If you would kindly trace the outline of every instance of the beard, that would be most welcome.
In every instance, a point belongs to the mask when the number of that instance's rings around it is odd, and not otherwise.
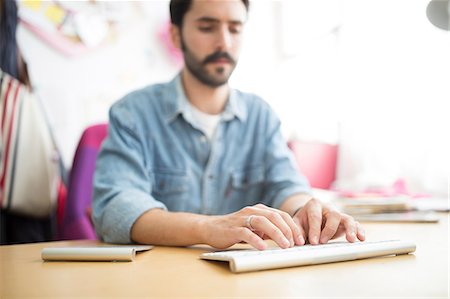
[[[212,54],[208,55],[205,59],[201,60],[197,59],[193,54],[187,47],[182,37],[181,38],[181,43],[185,65],[189,71],[193,74],[194,77],[204,84],[210,87],[219,87],[227,83],[230,77],[236,66],[236,61],[226,52],[217,51]],[[207,68],[207,65],[220,59],[224,59],[228,61],[231,67],[230,71],[227,73],[225,67],[220,66],[216,67],[211,73]]]

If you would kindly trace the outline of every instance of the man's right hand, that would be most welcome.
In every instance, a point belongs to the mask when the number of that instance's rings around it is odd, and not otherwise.
[[[216,248],[222,249],[227,248],[237,243],[245,242],[259,250],[263,250],[267,248],[267,244],[262,240],[267,239],[271,239],[281,248],[288,248],[302,243],[299,237],[301,234],[300,229],[289,214],[283,211],[268,207],[262,204],[256,204],[258,205],[246,207],[234,213],[221,216],[211,216],[204,219],[202,225],[204,243]]]

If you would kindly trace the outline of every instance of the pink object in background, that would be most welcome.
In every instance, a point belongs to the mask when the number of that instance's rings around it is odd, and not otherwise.
[[[161,28],[158,35],[160,40],[164,46],[167,51],[167,53],[176,66],[181,68],[183,64],[183,57],[181,51],[177,48],[174,45],[171,39],[170,34],[170,28],[171,24],[170,21],[168,21],[164,23],[164,24]]]
[[[318,142],[310,142],[294,140],[288,142],[288,146],[292,151],[296,159],[299,168],[302,174],[306,176],[313,188],[330,189],[336,178],[337,155],[338,151],[338,145]]]
[[[92,209],[91,209],[93,193],[93,179],[95,168],[95,163],[103,140],[107,137],[108,125],[104,123],[103,124],[95,125],[86,128],[81,137],[74,157],[71,172],[70,172],[64,216],[59,231],[59,239],[65,240],[88,239],[97,239],[91,219]]]
[[[401,178],[399,178],[389,187],[378,189],[369,188],[365,191],[375,193],[381,196],[387,197],[402,196],[408,196],[412,198],[418,198],[429,197],[429,195],[427,194],[410,192],[407,187],[407,184],[405,180]]]
[[[404,179],[399,178],[391,186],[380,188],[367,188],[361,192],[357,192],[349,190],[337,190],[342,197],[353,198],[379,197],[391,197],[406,196],[412,198],[423,198],[430,197],[430,194],[418,193],[413,193],[408,190],[406,182]]]

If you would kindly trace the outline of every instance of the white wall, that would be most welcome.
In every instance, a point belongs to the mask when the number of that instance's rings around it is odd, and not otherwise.
[[[234,78],[233,83],[249,90],[256,90],[267,98],[284,121],[286,135],[309,139],[313,138],[328,141],[338,139],[341,144],[337,187],[355,189],[390,186],[398,179],[404,179],[411,192],[430,193],[444,197],[448,191],[450,141],[449,137],[450,119],[446,104],[450,99],[450,34],[432,26],[425,16],[428,0],[380,0],[376,1],[360,0],[325,0],[321,1],[306,0],[302,1],[271,1],[254,3],[258,10],[254,9],[249,30],[268,32],[252,43],[253,49],[247,48],[243,55],[247,60],[246,64]],[[297,42],[286,43],[295,55],[286,56],[280,49],[279,37],[286,28]],[[279,8],[284,5],[288,8],[287,20],[280,21]],[[253,69],[258,69],[256,76],[251,73]]]
[[[66,165],[70,167],[76,146],[83,129],[92,124],[107,121],[109,106],[128,92],[145,85],[170,79],[177,71],[176,65],[166,53],[158,38],[158,32],[168,19],[168,8],[167,1],[140,2],[119,2],[127,12],[125,21],[116,26],[110,37],[111,41],[96,49],[82,55],[69,58],[48,46],[23,26],[19,27],[18,36],[19,44],[28,63],[32,81],[45,106]]]
[[[271,104],[282,119],[286,136],[335,142],[339,141],[341,145],[338,186],[346,188],[363,188],[369,186],[388,186],[399,178],[404,178],[412,191],[443,195],[447,194],[449,171],[449,123],[448,111],[444,105],[450,98],[450,34],[432,26],[426,18],[425,11],[428,0],[311,0],[269,1],[253,1],[241,60],[231,80],[234,87],[260,94]],[[67,165],[70,165],[75,146],[83,128],[90,124],[106,120],[108,107],[122,95],[140,86],[169,79],[177,72],[177,68],[167,55],[156,37],[156,33],[168,16],[167,0],[144,2],[123,2],[132,8],[133,16],[121,26],[115,42],[85,55],[70,60],[50,49],[25,29],[19,30],[19,39],[30,66],[32,79],[44,101]]]

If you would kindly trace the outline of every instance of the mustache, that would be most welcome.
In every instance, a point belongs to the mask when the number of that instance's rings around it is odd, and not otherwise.
[[[235,64],[235,60],[226,52],[222,52],[218,51],[206,57],[203,62],[204,65],[215,61],[221,59],[225,59],[229,62],[233,64]]]

